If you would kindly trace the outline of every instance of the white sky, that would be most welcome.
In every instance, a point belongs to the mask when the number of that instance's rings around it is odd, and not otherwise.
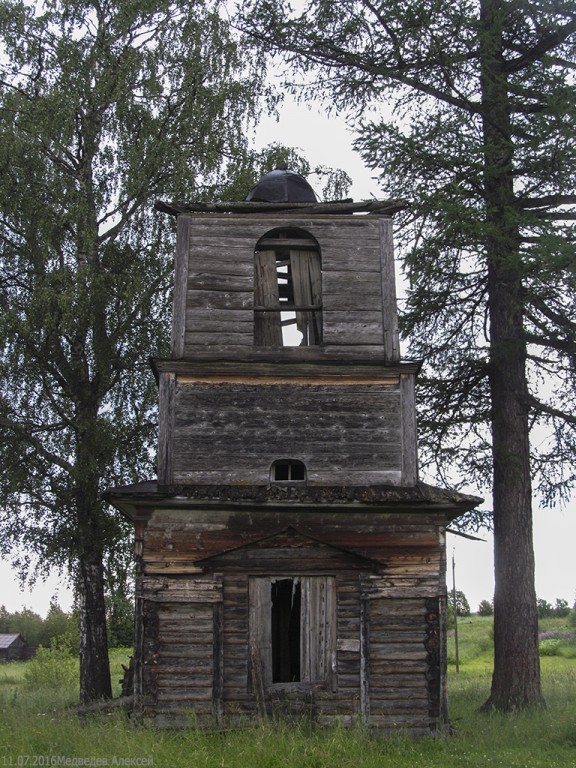
[[[372,178],[371,172],[364,168],[361,159],[351,149],[352,137],[344,123],[333,116],[329,118],[319,115],[315,108],[299,107],[290,104],[282,111],[280,123],[268,118],[263,121],[259,131],[259,142],[262,146],[275,142],[301,149],[303,154],[311,163],[341,168],[348,172],[354,183],[349,195],[356,200],[387,197],[387,193]],[[574,552],[576,537],[576,500],[565,509],[534,509],[534,542],[536,561],[536,587],[538,596],[554,603],[557,597],[565,599],[572,605],[576,597],[576,572]],[[473,542],[451,535],[447,536],[448,584],[452,586],[451,559],[455,556],[457,588],[464,592],[474,612],[482,599],[492,599],[494,587],[493,570],[493,543],[490,534],[480,533],[487,542]],[[0,605],[5,605],[8,611],[13,612],[27,606],[45,617],[51,597],[56,596],[62,609],[69,610],[72,604],[72,594],[54,577],[30,591],[21,592],[8,562],[0,562]],[[318,188],[311,177],[311,186]]]

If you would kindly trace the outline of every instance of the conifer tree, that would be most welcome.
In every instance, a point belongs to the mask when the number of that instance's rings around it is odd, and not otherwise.
[[[532,530],[532,476],[545,503],[569,494],[574,484],[575,429],[576,287],[573,222],[576,217],[575,67],[576,17],[570,0],[416,0],[412,2],[360,0],[310,0],[297,12],[281,1],[257,0],[244,5],[242,25],[268,52],[284,54],[291,70],[305,75],[296,85],[304,98],[321,98],[332,110],[345,113],[357,131],[356,147],[381,180],[386,196],[411,198],[413,207],[400,221],[400,248],[409,289],[402,323],[412,354],[426,361],[421,382],[421,434],[424,455],[438,476],[492,487],[495,548],[495,662],[491,693],[485,707],[509,710],[541,703]]]

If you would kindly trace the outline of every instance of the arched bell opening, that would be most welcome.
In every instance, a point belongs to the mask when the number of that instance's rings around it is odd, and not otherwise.
[[[322,281],[320,248],[318,242],[307,231],[297,228],[274,229],[264,235],[257,243],[254,254],[255,261],[254,280],[254,342],[255,346],[278,347],[316,346],[322,343]]]

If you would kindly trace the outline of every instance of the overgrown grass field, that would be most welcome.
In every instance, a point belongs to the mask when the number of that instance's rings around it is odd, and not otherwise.
[[[0,665],[0,766],[38,765],[79,765],[92,758],[92,765],[135,765],[150,764],[158,767],[235,768],[449,768],[453,766],[501,766],[505,768],[576,768],[576,646],[565,621],[554,619],[545,621],[541,631],[556,634],[561,641],[554,655],[542,655],[543,686],[547,704],[546,709],[512,715],[482,714],[478,710],[489,694],[492,644],[491,617],[472,617],[459,621],[459,675],[454,670],[454,638],[449,640],[449,697],[453,732],[451,736],[414,740],[400,733],[386,738],[356,730],[315,730],[268,723],[241,730],[210,734],[196,729],[159,732],[151,728],[134,725],[119,711],[78,716],[73,707],[77,699],[77,662],[66,655],[65,651],[29,662]],[[130,651],[112,652],[113,681],[119,680]]]

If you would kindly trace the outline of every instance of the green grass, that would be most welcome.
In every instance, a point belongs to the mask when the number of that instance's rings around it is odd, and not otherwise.
[[[19,755],[41,755],[71,758],[107,758],[111,766],[114,758],[151,758],[156,768],[344,768],[454,768],[458,766],[518,768],[576,768],[576,661],[558,656],[542,658],[543,686],[548,708],[514,715],[480,714],[479,707],[488,696],[491,672],[491,619],[472,618],[459,623],[460,673],[456,675],[453,664],[449,668],[449,697],[453,732],[452,736],[414,740],[401,734],[385,738],[355,730],[334,729],[313,731],[295,726],[262,724],[242,730],[211,733],[192,728],[185,731],[159,731],[134,724],[121,712],[78,717],[71,706],[77,699],[77,686],[56,690],[47,687],[27,685],[24,681],[25,664],[0,665],[0,767],[15,765]],[[116,651],[112,653],[113,682],[121,677],[121,664],[127,662],[129,651]]]

